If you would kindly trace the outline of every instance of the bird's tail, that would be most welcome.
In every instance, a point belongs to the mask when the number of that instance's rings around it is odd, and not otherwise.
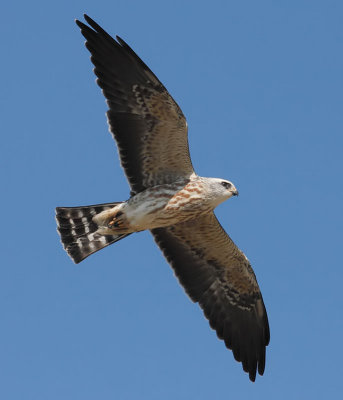
[[[63,246],[66,251],[75,263],[79,263],[88,256],[105,247],[129,235],[127,234],[105,235],[97,233],[98,225],[93,219],[94,216],[104,211],[112,208],[122,203],[119,202],[115,203],[111,203],[87,206],[75,207],[56,207],[56,219],[58,227],[57,230],[60,235]]]

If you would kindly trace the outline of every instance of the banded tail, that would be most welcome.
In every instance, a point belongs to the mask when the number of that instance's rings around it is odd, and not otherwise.
[[[56,207],[56,219],[58,227],[58,232],[60,235],[63,246],[66,251],[75,263],[79,263],[80,262],[90,255],[115,242],[129,235],[130,234],[102,235],[97,233],[98,225],[93,221],[93,217],[101,212],[112,208],[122,202],[117,202],[113,203],[109,203],[96,205],[76,207]]]

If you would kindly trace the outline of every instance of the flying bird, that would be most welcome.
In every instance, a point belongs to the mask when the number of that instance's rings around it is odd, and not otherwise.
[[[173,269],[177,278],[191,299],[199,304],[210,324],[217,334],[233,352],[234,358],[242,363],[243,370],[248,373],[251,381],[255,381],[257,370],[260,375],[264,373],[266,348],[270,338],[267,314],[261,293],[255,275],[247,258],[232,241],[218,221],[213,211],[216,206],[239,193],[233,183],[224,179],[200,177],[194,171],[189,152],[186,120],[181,110],[160,81],[148,67],[120,37],[113,38],[89,17],[85,15],[86,24],[76,20],[90,52],[95,74],[108,104],[107,116],[109,128],[118,146],[120,159],[131,189],[130,198],[126,201],[79,207],[56,207],[58,230],[64,248],[76,264],[93,253],[135,232],[149,230]]]

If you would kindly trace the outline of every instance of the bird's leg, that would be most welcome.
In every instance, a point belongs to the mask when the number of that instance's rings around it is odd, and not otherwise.
[[[121,231],[121,233],[125,231],[126,233],[129,229],[129,225],[124,212],[121,209],[121,205],[118,205],[110,209],[104,211],[98,214],[93,217],[93,221],[98,225],[98,233],[105,235],[111,235],[115,232]]]
[[[125,220],[123,212],[119,210],[115,214],[110,217],[112,218],[109,223],[108,221],[107,227],[110,229],[121,229],[125,228]]]

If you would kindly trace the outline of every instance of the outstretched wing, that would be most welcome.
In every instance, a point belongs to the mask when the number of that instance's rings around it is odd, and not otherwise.
[[[91,54],[91,60],[95,66],[94,72],[98,78],[97,83],[102,89],[109,107],[107,114],[110,129],[118,145],[120,158],[133,193],[137,193],[151,186],[173,182],[179,178],[188,177],[194,172],[189,155],[186,120],[181,110],[165,88],[158,79],[126,43],[117,36],[117,42],[89,17],[85,15],[85,19],[93,29],[77,20],[76,22],[86,40],[86,46]]]
[[[254,382],[256,375],[256,369],[262,376],[265,366],[265,350],[270,338],[268,320],[262,296],[253,271],[246,257],[231,240],[221,226],[213,213],[196,219],[165,228],[151,230],[155,240],[174,270],[180,282],[192,300],[199,303],[209,321],[212,328],[216,330],[218,337],[224,340],[227,347],[232,350],[236,360],[241,361],[244,371],[248,372],[250,379]]]

